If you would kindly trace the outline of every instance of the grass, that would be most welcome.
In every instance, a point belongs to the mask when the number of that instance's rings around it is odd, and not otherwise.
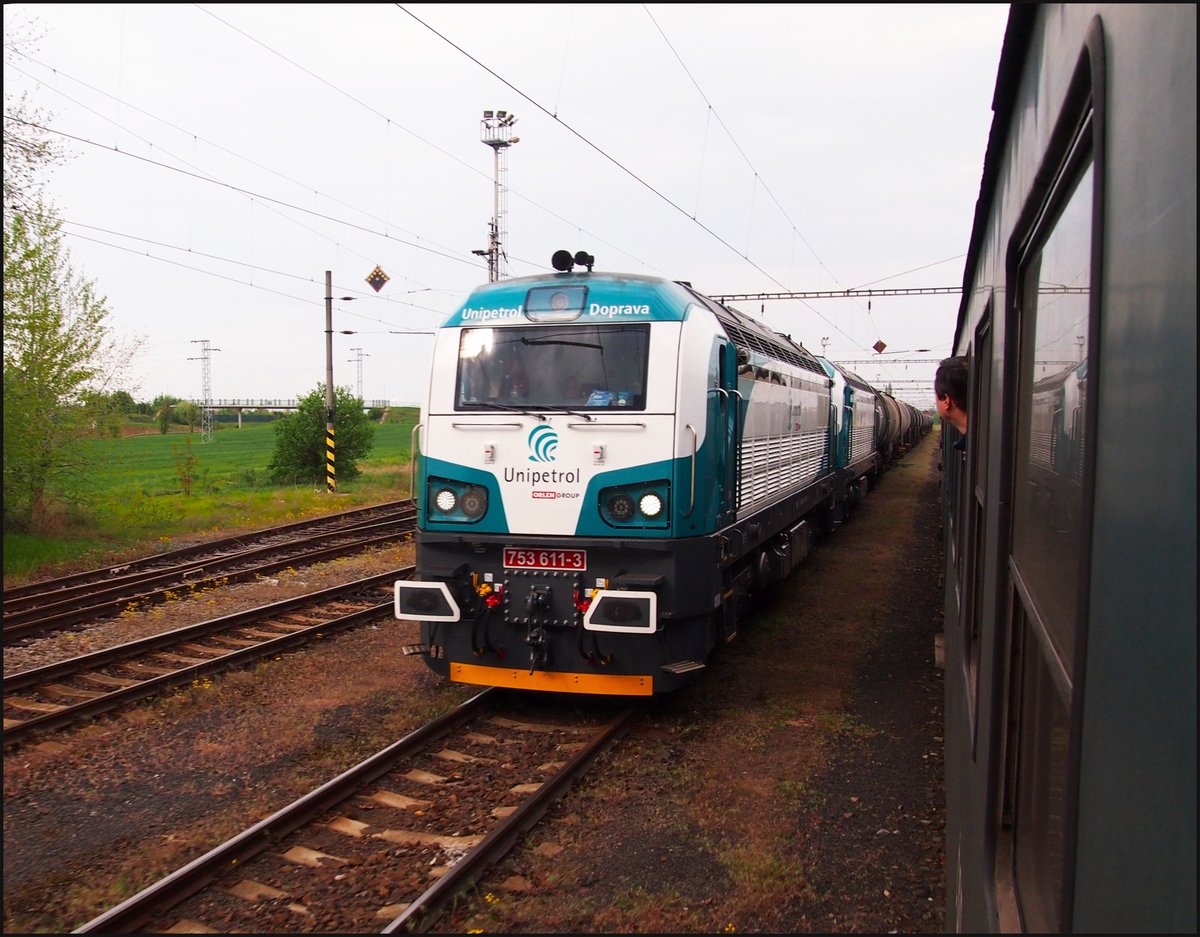
[[[175,539],[221,530],[252,529],[408,497],[411,434],[417,418],[415,409],[405,422],[377,424],[373,450],[356,464],[362,473],[357,479],[340,481],[333,496],[321,485],[273,486],[267,480],[267,468],[274,451],[275,436],[273,424],[246,424],[243,428],[221,425],[206,444],[200,434],[153,434],[85,441],[96,466],[75,501],[55,504],[51,522],[41,534],[4,532],[4,573],[6,585],[22,582],[37,573],[105,565],[106,556],[173,548]]]

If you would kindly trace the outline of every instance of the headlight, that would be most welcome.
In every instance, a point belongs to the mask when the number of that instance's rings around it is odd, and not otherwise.
[[[438,524],[477,524],[488,514],[490,502],[487,486],[443,477],[430,477],[427,481],[427,498],[425,502],[429,520]]]
[[[477,519],[485,513],[487,508],[487,495],[484,489],[476,487],[471,487],[464,492],[461,499],[461,509],[464,515],[471,519]]]
[[[601,518],[610,528],[625,529],[665,530],[670,529],[670,483],[668,478],[648,481],[637,481],[602,489],[598,494],[596,508]]]
[[[634,504],[632,498],[626,494],[621,493],[612,497],[608,503],[608,509],[613,518],[619,521],[627,521],[632,517],[634,509]]]
[[[638,506],[641,513],[648,518],[654,518],[658,516],[663,509],[663,500],[656,494],[652,492],[644,494],[640,499]]]

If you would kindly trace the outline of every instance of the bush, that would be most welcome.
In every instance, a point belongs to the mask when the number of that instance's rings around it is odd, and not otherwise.
[[[268,469],[272,481],[283,484],[320,483],[326,478],[326,418],[324,383],[300,400],[297,411],[275,422],[276,444]],[[376,428],[367,418],[360,398],[354,397],[345,388],[336,388],[334,400],[335,480],[350,480],[361,474],[355,462],[370,453]]]

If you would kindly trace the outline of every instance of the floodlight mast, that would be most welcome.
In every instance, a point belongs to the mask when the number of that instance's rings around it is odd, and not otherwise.
[[[489,228],[489,246],[487,250],[474,250],[474,254],[488,257],[489,282],[495,282],[507,275],[506,255],[502,246],[507,236],[506,221],[507,190],[504,182],[507,171],[507,151],[509,146],[519,142],[519,137],[512,135],[512,128],[518,118],[504,110],[484,110],[481,122],[481,141],[493,149],[494,157],[494,212]]]

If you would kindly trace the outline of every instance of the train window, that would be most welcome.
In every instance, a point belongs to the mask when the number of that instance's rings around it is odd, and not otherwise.
[[[964,593],[964,552],[967,548],[966,533],[967,521],[966,507],[968,502],[965,452],[955,448],[954,444],[962,437],[951,424],[943,422],[941,426],[941,440],[942,448],[941,463],[944,476],[944,488],[952,495],[945,503],[946,544],[949,561],[956,573],[952,584],[955,591],[955,607],[962,609],[966,600]],[[969,360],[972,352],[968,347],[967,355]],[[969,373],[973,370],[968,362]]]
[[[970,372],[969,409],[970,444],[968,454],[970,484],[962,487],[968,491],[969,515],[965,537],[969,538],[970,546],[965,552],[965,569],[961,571],[969,590],[963,617],[963,648],[965,657],[963,662],[967,677],[969,714],[971,725],[973,755],[977,736],[981,622],[983,617],[985,531],[989,427],[988,398],[987,391],[991,386],[992,347],[991,306],[990,301],[976,333]]]
[[[1038,640],[1036,631],[1023,606],[1017,605],[1014,628],[1022,634],[1019,669],[1021,680],[1019,690],[1021,725],[1016,762],[1016,795],[1012,810],[1014,875],[1026,932],[1052,933],[1061,931],[1059,914],[1062,898],[1068,801],[1067,780],[1070,693]]]
[[[586,285],[556,285],[551,287],[536,287],[529,290],[526,297],[525,306],[525,314],[531,321],[542,322],[569,321],[579,318],[585,308],[588,289]]]
[[[1006,748],[1007,782],[1001,801],[1012,859],[1011,878],[1026,931],[1060,931],[1071,896],[1064,893],[1066,845],[1072,822],[1070,729],[1076,681],[1075,658],[1082,635],[1089,543],[1083,464],[1088,355],[1090,340],[1095,168],[1091,143],[1091,120],[1084,119],[1017,267],[1016,339],[1018,343],[1009,560],[1011,649],[1009,690],[1010,734]]]
[[[483,410],[501,407],[585,410],[603,409],[644,410],[649,360],[649,323],[611,325],[582,324],[463,329],[460,340],[458,381],[455,405],[457,410]]]
[[[1085,557],[1079,520],[1082,512],[1083,409],[1086,396],[1086,352],[1089,324],[1091,217],[1091,168],[1087,169],[1041,251],[1024,271],[1022,320],[1023,337],[1014,492],[1013,559],[1029,589],[1050,644],[1070,675],[1078,617],[1078,586]]]

